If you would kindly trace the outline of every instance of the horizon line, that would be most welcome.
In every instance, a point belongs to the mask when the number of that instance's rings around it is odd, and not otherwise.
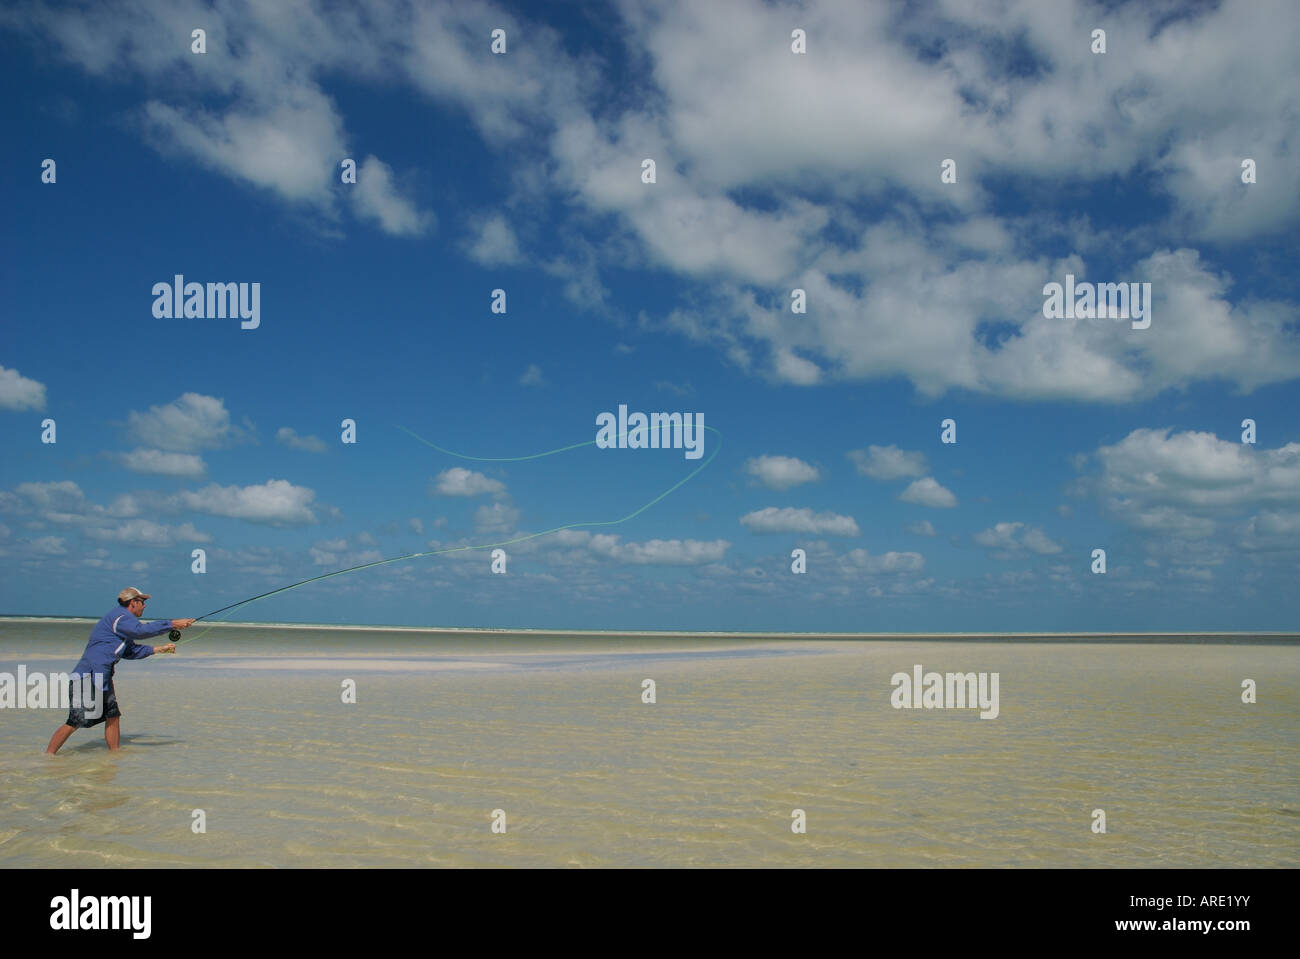
[[[1280,630],[1228,631],[1080,631],[910,632],[773,631],[715,630],[607,629],[455,626],[413,626],[378,624],[340,624],[250,621],[222,621],[203,624],[208,627],[305,629],[349,631],[399,631],[441,633],[524,633],[534,635],[570,636],[576,634],[607,636],[669,636],[739,638],[801,637],[823,639],[846,638],[902,639],[917,638],[987,638],[1004,639],[1027,638],[1101,638],[1124,637],[1147,638],[1220,638],[1243,637],[1290,638],[1300,641],[1300,632]],[[99,617],[0,614],[0,621],[53,621],[94,623]]]

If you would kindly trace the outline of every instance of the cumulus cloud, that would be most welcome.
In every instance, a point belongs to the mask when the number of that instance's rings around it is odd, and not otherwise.
[[[475,512],[474,519],[474,526],[477,533],[507,533],[515,530],[521,514],[520,510],[502,502],[498,502],[491,505],[480,506]]]
[[[223,112],[150,100],[142,108],[147,141],[162,152],[182,154],[225,176],[274,193],[293,204],[307,204],[326,209],[331,206],[330,186],[340,157],[345,156],[341,121],[328,97],[318,89],[299,84],[285,84],[272,102],[242,101]],[[361,189],[361,177],[353,190]]]
[[[177,494],[172,501],[176,506],[202,513],[273,525],[301,525],[317,523],[317,518],[310,508],[315,495],[312,489],[293,485],[288,480],[272,479],[263,484],[244,486],[223,486],[212,484],[199,490]]]
[[[540,367],[535,364],[530,364],[518,381],[520,385],[527,386],[540,386],[544,385],[544,381]]]
[[[975,534],[974,541],[980,545],[992,549],[1010,549],[1016,545],[1015,536],[1018,530],[1025,525],[1019,522],[1000,522],[993,527]]]
[[[898,497],[900,501],[936,508],[952,508],[958,505],[957,499],[953,493],[939,484],[933,477],[925,477],[912,482]]]
[[[419,234],[431,217],[397,192],[387,165],[367,156],[357,184],[342,189],[336,171],[350,140],[323,76],[406,87],[470,121],[484,140],[509,152],[512,216],[558,198],[579,218],[597,217],[614,226],[598,250],[580,229],[557,230],[557,251],[541,267],[564,281],[567,298],[597,312],[609,308],[601,270],[648,265],[705,285],[699,303],[653,319],[664,328],[711,343],[742,370],[792,384],[905,378],[927,397],[958,388],[1002,397],[1120,402],[1219,377],[1244,390],[1300,377],[1300,348],[1291,301],[1231,300],[1232,280],[1204,262],[1188,240],[1229,242],[1285,230],[1300,207],[1300,178],[1267,174],[1294,167],[1294,142],[1276,118],[1295,115],[1295,85],[1284,82],[1300,37],[1288,0],[1223,0],[1171,16],[1162,4],[1128,4],[1107,10],[1107,30],[1124,41],[1124,56],[1095,57],[1085,41],[1097,18],[1093,2],[885,5],[809,0],[799,11],[816,53],[790,56],[788,10],[739,0],[619,4],[613,24],[645,96],[611,105],[609,71],[557,31],[494,5],[433,2],[372,10],[312,2],[233,9],[179,2],[23,10],[8,17],[11,26],[50,38],[57,53],[95,75],[130,76],[134,88],[152,91],[140,110],[149,142],[331,220],[344,195],[357,211],[398,236]],[[1114,254],[1121,277],[1154,283],[1156,320],[1146,331],[1041,318],[1041,288],[1062,265],[1024,248],[1048,235],[1081,255]],[[1067,182],[1094,189],[1144,170],[1152,209],[1168,210],[1128,245],[1052,210],[1000,217],[988,182],[1009,176],[1027,190]],[[495,212],[474,223],[467,251],[481,262],[509,262],[520,255],[510,220]],[[202,20],[222,69],[157,36],[185,36]],[[511,47],[507,71],[482,40],[496,24],[528,40]],[[944,157],[962,143],[960,180],[946,186],[920,157]],[[776,284],[804,289],[813,308],[798,317],[768,293]],[[1259,182],[1246,186],[1236,176],[1243,150],[1260,162]],[[887,199],[896,214],[866,221],[858,206]],[[646,155],[659,160],[653,190],[634,175]],[[1012,329],[990,337],[989,317]],[[845,116],[871,116],[871,124],[844,123]]]
[[[396,187],[391,169],[372,154],[367,157],[358,170],[356,184],[352,186],[351,194],[354,208],[360,217],[376,221],[385,232],[397,236],[419,236],[431,228],[435,218],[431,212],[419,210],[413,202],[402,196]]]
[[[16,370],[0,366],[0,409],[15,411],[44,409],[46,401],[46,387],[37,381],[23,376]]]
[[[1244,524],[1238,543],[1242,549],[1250,551],[1295,550],[1300,549],[1300,510],[1282,511],[1266,509],[1253,516]]]
[[[11,491],[0,492],[0,512],[16,515],[35,516],[40,521],[54,522],[63,525],[102,525],[140,514],[141,506],[132,494],[121,494],[107,505],[91,502],[75,482],[69,480],[21,483]]]
[[[771,489],[781,491],[803,483],[819,480],[819,470],[799,458],[775,455],[765,455],[746,460],[745,467],[746,471],[763,485]]]
[[[829,512],[815,513],[809,508],[787,508],[768,507],[750,513],[740,518],[740,522],[755,533],[779,533],[788,532],[831,535],[836,536],[856,536],[861,533],[853,517]]]
[[[976,534],[973,538],[977,544],[994,551],[996,558],[1008,558],[1015,553],[1026,550],[1043,555],[1052,555],[1062,552],[1062,547],[1050,539],[1040,528],[1029,526],[1022,522],[999,522],[992,527]]]
[[[927,520],[909,524],[904,528],[908,531],[916,535],[931,537],[937,536],[936,531],[932,524]]]
[[[314,565],[330,568],[348,568],[380,560],[384,558],[378,551],[353,549],[350,552],[346,538],[336,538],[318,542],[309,548],[309,554]],[[374,538],[363,532],[356,537],[359,545],[374,545]]]
[[[86,529],[86,536],[98,541],[149,547],[163,547],[178,544],[210,542],[211,536],[197,529],[191,524],[168,525],[141,518],[134,518],[110,526],[94,527]]]
[[[846,455],[855,463],[858,474],[879,480],[891,480],[909,477],[923,477],[928,469],[925,455],[919,452],[905,451],[893,445],[885,446],[870,445],[866,450],[852,450]]]
[[[1296,96],[1276,90],[1261,62],[1242,68],[1258,48],[1279,67],[1286,58],[1268,20],[1282,11],[1231,3],[1176,19],[1130,5],[1112,24],[1112,34],[1133,37],[1142,51],[1119,72],[1100,71],[1086,44],[1071,44],[1030,2],[1001,4],[995,17],[978,5],[946,5],[938,17],[814,2],[801,9],[810,35],[820,36],[818,57],[773,59],[759,38],[775,28],[784,11],[723,3],[673,7],[674,15],[640,17],[669,105],[669,121],[650,131],[624,118],[622,137],[662,135],[690,167],[700,209],[709,210],[710,190],[766,189],[786,205],[810,181],[875,193],[896,188],[922,206],[943,206],[950,217],[890,219],[859,227],[851,240],[833,244],[813,229],[796,248],[766,247],[762,217],[709,220],[691,227],[750,251],[762,247],[777,263],[698,254],[668,233],[645,238],[646,247],[683,274],[675,256],[728,275],[706,308],[672,310],[664,324],[694,339],[715,343],[743,369],[761,368],[780,381],[905,377],[929,397],[957,388],[1023,399],[1131,400],[1222,374],[1244,389],[1300,377],[1300,341],[1286,323],[1296,307],[1284,301],[1230,304],[1226,284],[1189,249],[1166,249],[1120,268],[1125,278],[1153,281],[1157,297],[1152,337],[1119,331],[1114,323],[1047,321],[1041,317],[1041,286],[1062,273],[1048,258],[1021,255],[1011,236],[1027,225],[1112,253],[1116,245],[1051,223],[1054,213],[1029,216],[1021,225],[979,209],[990,201],[979,186],[940,186],[933,170],[910,159],[917,155],[943,155],[956,130],[966,151],[963,168],[1088,183],[1150,165],[1166,169],[1182,208],[1159,228],[1171,239],[1185,238],[1188,224],[1210,225],[1204,201],[1248,231],[1293,222],[1300,190],[1294,177],[1274,186],[1273,210],[1223,170],[1237,170],[1241,142],[1260,142],[1250,131],[1267,123],[1267,108],[1293,110]],[[755,272],[789,277],[817,307],[803,317],[754,294]],[[1203,117],[1202,100],[1224,103],[1265,90],[1246,112],[1192,125],[1165,109],[1174,102]],[[1203,44],[1208,54],[1186,86],[1173,51],[1185,43]],[[630,190],[620,206],[639,234],[655,229]],[[1086,37],[1093,14],[1082,2],[1059,11]],[[1208,61],[1235,64],[1236,93],[1208,70]],[[849,230],[861,221],[832,202],[817,207]],[[1013,332],[992,342],[984,331],[987,316],[1011,325]],[[837,118],[867,111],[873,128],[847,130]],[[750,123],[745,103],[762,101],[771,126]],[[1291,154],[1284,136],[1264,136],[1269,154]],[[590,174],[579,179],[600,203],[610,199]],[[1009,62],[1024,56],[1033,68],[1010,74]],[[1100,166],[1093,145],[1099,136],[1107,143]],[[719,56],[729,64],[723,80],[715,72]],[[1225,346],[1226,369],[1212,359]],[[1015,47],[1017,58],[994,53]]]
[[[853,566],[872,573],[889,573],[916,572],[922,570],[925,564],[924,558],[920,553],[891,551],[873,557],[867,550],[855,549],[846,554],[845,560]]]
[[[1134,430],[1116,444],[1099,447],[1094,457],[1101,469],[1097,475],[1081,477],[1071,485],[1075,493],[1096,495],[1106,512],[1137,530],[1183,542],[1209,540],[1233,524],[1239,545],[1246,550],[1296,549],[1300,544],[1285,520],[1300,506],[1300,442],[1269,449],[1223,439],[1209,432],[1142,428]]]
[[[134,472],[165,475],[189,478],[199,478],[204,475],[206,468],[202,458],[196,454],[167,452],[141,448],[128,453],[119,454],[118,460],[128,469]]]
[[[505,484],[478,472],[459,467],[452,467],[438,474],[431,483],[430,490],[431,495],[470,497],[484,495],[498,496],[504,494],[506,490]]]
[[[349,76],[367,83],[384,82],[412,88],[448,108],[462,110],[491,143],[514,141],[537,128],[539,119],[567,112],[584,98],[578,87],[595,89],[595,77],[565,53],[559,33],[538,24],[522,28],[514,15],[493,5],[469,6],[445,2],[384,8],[342,7],[308,0],[288,9],[271,5],[230,8],[189,0],[163,4],[118,4],[80,9],[18,11],[6,17],[8,25],[47,37],[62,56],[96,75],[131,76],[134,86],[154,93],[139,109],[140,128],[148,143],[165,154],[179,154],[229,178],[260,189],[296,208],[314,210],[327,222],[337,219],[342,196],[360,217],[372,220],[391,235],[412,236],[426,232],[434,218],[399,191],[389,168],[372,155],[363,160],[355,183],[339,189],[339,160],[354,156],[339,108],[321,85],[322,77]],[[487,37],[494,26],[507,26],[512,37],[527,35],[529,41],[510,50],[511,71],[502,71],[488,47],[473,38]],[[197,22],[206,28],[209,56],[196,58],[189,51],[189,32]],[[183,38],[175,44],[153,42],[167,36]],[[221,69],[208,69],[212,57],[219,59]]]
[[[731,544],[726,540],[703,541],[688,539],[684,540],[674,539],[668,540],[654,539],[643,542],[621,542],[618,535],[598,534],[590,537],[588,544],[591,551],[621,563],[643,565],[692,566],[721,561]]]
[[[1249,446],[1233,440],[1223,440],[1208,432],[1142,428],[1133,431],[1117,444],[1099,447],[1096,455],[1102,466],[1099,489],[1117,505],[1157,506],[1164,505],[1197,509],[1300,502],[1300,443],[1292,443],[1273,450]]]
[[[293,428],[285,426],[278,429],[276,436],[277,442],[292,449],[317,453],[327,452],[327,445],[315,435],[299,435]]]
[[[25,552],[41,556],[62,556],[68,553],[63,537],[46,536],[27,541],[25,545]]]
[[[1034,527],[1029,527],[1021,538],[1022,545],[1027,549],[1041,555],[1052,555],[1062,552],[1062,547],[1050,539],[1041,529]]]
[[[166,451],[189,451],[223,446],[241,437],[244,432],[231,424],[229,414],[222,399],[191,392],[187,392],[171,403],[150,407],[146,412],[132,411],[128,414],[127,429],[132,439]]]
[[[500,214],[494,214],[477,221],[472,227],[473,237],[468,246],[467,252],[472,259],[484,265],[510,265],[520,263],[523,258],[520,252],[516,235],[508,221]]]

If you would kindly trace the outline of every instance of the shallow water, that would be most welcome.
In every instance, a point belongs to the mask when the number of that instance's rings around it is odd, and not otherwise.
[[[0,709],[0,866],[229,866],[1294,866],[1300,863],[1300,656],[1296,645],[1130,644],[696,639],[437,635],[387,631],[214,629],[173,656],[119,664],[117,674],[124,749],[110,756],[99,729],[78,731],[54,759],[40,753],[65,713],[47,709]],[[984,721],[971,709],[894,709],[890,677],[918,663],[928,671],[999,672],[999,716]],[[0,625],[0,672],[71,669],[82,652],[90,624],[4,623]],[[1240,702],[1244,678],[1258,682],[1258,703]],[[805,810],[807,834],[790,831],[794,809]],[[644,678],[655,679],[657,703],[642,703]],[[1105,810],[1107,833],[1092,832],[1094,809]],[[356,703],[341,702],[346,679],[356,682]],[[494,809],[504,811],[506,832],[491,832]],[[204,811],[206,834],[191,830],[195,809]]]

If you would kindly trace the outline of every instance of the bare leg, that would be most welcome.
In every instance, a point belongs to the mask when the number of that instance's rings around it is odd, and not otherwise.
[[[47,747],[46,755],[54,755],[72,734],[76,731],[76,727],[65,724],[59,727],[53,735]]]
[[[111,752],[119,749],[120,725],[120,717],[116,717],[105,720],[105,740]]]

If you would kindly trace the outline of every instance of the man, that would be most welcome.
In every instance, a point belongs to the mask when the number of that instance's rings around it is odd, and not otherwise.
[[[89,728],[105,722],[105,740],[111,752],[119,749],[120,733],[118,708],[112,681],[116,664],[121,659],[143,659],[156,653],[175,653],[175,643],[157,646],[138,644],[134,640],[155,636],[173,629],[184,630],[194,623],[194,619],[163,620],[145,624],[138,619],[150,597],[131,586],[119,592],[118,606],[105,615],[92,629],[85,651],[71,678],[69,694],[70,711],[66,723],[54,732],[45,753],[53,756],[77,728]],[[90,684],[78,682],[80,676],[93,677],[93,684],[98,693],[93,698],[77,695]]]

